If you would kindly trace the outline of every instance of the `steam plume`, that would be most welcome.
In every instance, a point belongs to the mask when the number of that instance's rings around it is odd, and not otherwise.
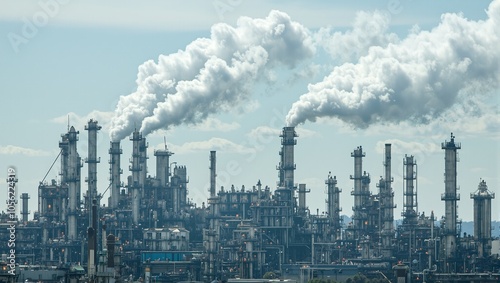
[[[199,123],[213,113],[227,109],[245,100],[249,94],[250,85],[260,78],[266,69],[279,65],[292,68],[300,61],[313,55],[314,49],[310,35],[307,29],[292,20],[284,12],[272,11],[265,19],[239,18],[236,28],[223,23],[212,26],[210,38],[199,38],[188,45],[186,49],[170,55],[160,55],[157,63],[150,60],[139,67],[136,92],[120,98],[112,123],[110,135],[112,140],[121,140],[131,133],[136,125],[141,125],[140,130],[145,134],[174,125]]]
[[[497,48],[500,44],[500,1],[493,1],[487,11],[488,19],[484,21],[471,21],[458,14],[444,14],[439,25],[430,31],[415,31],[399,43],[392,43],[384,47],[379,46],[370,48],[366,56],[361,57],[356,64],[346,63],[337,67],[322,81],[308,86],[308,92],[293,104],[287,116],[287,123],[292,126],[308,121],[314,121],[320,117],[335,117],[358,127],[364,127],[377,122],[398,122],[404,120],[410,120],[418,122],[426,122],[430,119],[437,117],[454,104],[460,103],[463,95],[487,93],[499,87],[500,81],[500,53]]]

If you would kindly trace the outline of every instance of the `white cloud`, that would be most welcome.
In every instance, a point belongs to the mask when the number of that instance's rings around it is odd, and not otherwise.
[[[299,128],[296,128],[297,135],[301,138],[307,138],[316,136],[320,135],[318,133],[312,130],[306,129],[301,127],[297,127]]]
[[[315,40],[319,46],[323,47],[333,58],[345,61],[356,61],[360,56],[365,55],[370,47],[375,46],[386,46],[390,43],[395,43],[399,41],[397,35],[393,33],[388,33],[389,25],[391,18],[388,12],[377,11],[371,12],[364,12],[362,11],[357,13],[352,28],[344,32],[334,31],[333,27],[321,28],[315,36]]]
[[[188,45],[185,49],[171,55],[160,55],[157,63],[150,60],[140,66],[137,81],[137,90],[131,94],[120,98],[112,121],[111,140],[121,140],[132,131],[135,123],[141,124],[141,131],[146,135],[156,130],[183,124],[195,124],[200,123],[211,115],[223,111],[229,111],[249,100],[252,86],[270,70],[277,66],[293,69],[300,62],[312,56],[315,51],[309,31],[299,23],[292,21],[287,14],[277,11],[271,11],[267,17],[254,19],[242,16],[235,27],[225,24],[217,24],[212,27],[210,38],[198,38]]]
[[[360,58],[357,63],[346,63],[337,67],[322,81],[308,86],[308,93],[302,95],[298,101],[293,104],[287,116],[287,124],[296,125],[308,120],[313,122],[320,117],[335,117],[360,128],[379,123],[398,123],[402,121],[410,121],[414,123],[427,123],[439,117],[450,107],[467,103],[472,95],[476,99],[485,99],[484,95],[497,90],[500,85],[500,53],[495,50],[500,44],[500,30],[497,17],[500,12],[500,0],[490,4],[488,12],[489,19],[485,21],[471,21],[458,14],[444,14],[439,25],[429,31],[421,31],[410,35],[399,43],[391,43],[384,47],[376,46],[369,49],[367,55]],[[469,116],[476,113],[465,113]]]
[[[251,130],[247,135],[249,138],[257,140],[269,140],[278,139],[276,138],[280,136],[281,130],[277,128],[273,128],[268,126],[260,126]]]
[[[199,151],[204,152],[212,150],[223,152],[239,153],[240,154],[252,153],[254,151],[252,148],[244,146],[222,138],[213,138],[204,141],[188,142],[181,145],[169,145],[169,149],[178,154],[190,153]]]
[[[391,144],[391,151],[394,153],[413,155],[422,154],[420,153],[430,154],[437,153],[442,151],[440,143],[429,142],[425,143],[412,141],[409,142],[397,139],[389,139],[382,141],[378,141],[375,149],[377,153],[381,154],[384,152],[385,144]]]
[[[4,146],[0,146],[0,155],[23,155],[31,157],[49,156],[51,153],[47,151],[28,148],[11,145],[8,145]]]
[[[201,131],[212,131],[227,132],[235,130],[239,128],[240,128],[240,124],[236,122],[234,122],[226,123],[220,120],[215,118],[210,117],[198,124],[190,126],[191,129]]]
[[[111,117],[112,119],[113,113],[111,112],[107,112],[95,110],[85,115],[81,116],[73,112],[70,112],[65,115],[53,118],[51,121],[58,124],[65,124],[71,126],[75,126],[75,128],[82,128],[87,125],[89,120],[93,119],[93,120],[98,122],[102,127],[102,131],[107,132],[109,131],[110,123]]]
[[[1,6],[9,9],[0,9],[0,21],[22,21],[22,18],[32,19],[37,12],[45,11],[39,3],[55,2],[61,4],[52,8],[51,23],[67,26],[114,27],[133,29],[164,30],[203,30],[218,22],[225,22],[234,24],[240,16],[261,17],[273,9],[279,9],[288,13],[305,24],[312,28],[324,27],[326,22],[331,25],[340,26],[346,26],[351,22],[355,12],[349,7],[342,7],[337,4],[335,9],[327,9],[322,5],[313,5],[309,2],[299,3],[277,3],[273,1],[239,1],[217,0],[212,1],[200,0],[189,0],[173,2],[160,0],[144,1],[128,1],[116,0],[100,1],[96,0],[78,1],[62,1],[56,0],[34,1],[22,1],[0,0]]]

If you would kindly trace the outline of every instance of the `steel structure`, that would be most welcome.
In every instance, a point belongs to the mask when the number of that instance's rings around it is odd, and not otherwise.
[[[23,206],[16,235],[19,246],[16,252],[17,259],[28,264],[43,263],[53,269],[54,279],[65,281],[54,268],[67,268],[61,272],[69,282],[119,282],[142,279],[146,282],[211,281],[238,277],[250,280],[273,274],[281,278],[305,282],[317,277],[332,278],[342,281],[359,273],[376,278],[395,280],[400,276],[416,282],[446,282],[446,277],[466,279],[470,282],[495,282],[500,261],[492,252],[491,221],[491,205],[494,195],[483,180],[471,197],[474,202],[474,236],[461,236],[457,212],[457,150],[461,148],[453,136],[441,146],[445,151],[445,192],[442,196],[447,212],[438,226],[433,212],[428,216],[418,211],[416,162],[413,156],[405,155],[403,162],[403,223],[394,227],[394,199],[391,144],[384,144],[383,176],[377,184],[378,192],[370,192],[370,175],[363,169],[362,160],[365,155],[360,145],[350,154],[354,159],[354,188],[351,193],[354,198],[352,223],[343,221],[337,177],[329,173],[325,182],[326,212],[309,211],[307,193],[319,189],[306,184],[295,184],[295,147],[297,143],[295,127],[284,127],[282,133],[277,186],[273,188],[259,181],[250,187],[232,185],[228,188],[217,188],[217,160],[215,150],[209,154],[209,184],[207,201],[198,206],[188,199],[189,183],[187,167],[170,161],[173,154],[167,148],[155,150],[156,176],[147,175],[147,142],[140,132],[134,131],[131,137],[132,155],[126,185],[121,182],[121,142],[110,142],[110,195],[108,207],[99,203],[100,193],[95,185],[98,159],[96,154],[98,123],[91,119],[85,128],[89,131],[87,167],[89,188],[84,203],[80,197],[81,169],[82,163],[77,150],[78,132],[71,126],[59,142],[61,169],[60,180],[39,183],[38,192],[38,211],[33,214],[33,220],[28,219],[27,194],[22,194]],[[0,214],[1,237],[6,238],[10,221]],[[8,253],[6,245],[0,248],[3,253]],[[37,278],[44,280],[41,272]]]

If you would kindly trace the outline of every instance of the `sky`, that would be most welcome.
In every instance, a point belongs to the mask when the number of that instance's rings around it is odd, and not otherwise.
[[[16,167],[19,193],[30,194],[30,220],[37,209],[37,187],[40,182],[58,178],[60,167],[58,143],[70,124],[79,131],[78,153],[87,157],[87,132],[83,129],[89,119],[97,120],[103,127],[98,134],[98,191],[108,197],[109,173],[109,142],[121,139],[123,180],[130,174],[128,168],[132,145],[129,136],[134,129],[140,130],[148,140],[148,175],[155,176],[154,150],[167,148],[174,153],[170,161],[187,167],[189,198],[199,205],[207,200],[209,181],[209,151],[217,150],[218,187],[252,188],[259,180],[274,191],[278,177],[276,167],[279,163],[280,133],[283,126],[295,126],[298,136],[295,151],[295,183],[305,183],[310,191],[306,200],[312,214],[326,211],[325,181],[330,173],[337,177],[341,195],[342,214],[352,216],[353,160],[350,153],[360,145],[365,153],[362,169],[371,175],[370,191],[377,195],[376,183],[384,173],[384,143],[391,143],[393,187],[396,206],[394,214],[397,220],[403,210],[403,157],[412,154],[417,161],[417,189],[418,211],[429,215],[432,210],[439,219],[444,213],[444,150],[440,147],[453,134],[461,146],[457,171],[459,188],[458,216],[465,222],[473,219],[473,202],[470,198],[481,180],[485,180],[491,192],[499,189],[500,131],[499,100],[500,92],[500,1],[411,1],[397,0],[375,1],[296,1],[198,0],[182,1],[103,1],[50,0],[28,1],[0,0],[0,119],[0,166],[7,176],[8,167]],[[500,201],[497,196],[492,203],[492,219],[500,220]],[[88,168],[85,163],[81,173],[86,177]],[[7,193],[0,195],[0,202],[7,198]]]

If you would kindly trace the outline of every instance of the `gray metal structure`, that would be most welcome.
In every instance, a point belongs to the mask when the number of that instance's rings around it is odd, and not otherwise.
[[[119,140],[114,142],[110,142],[110,147],[109,151],[110,157],[110,176],[111,190],[110,194],[109,207],[116,209],[119,207],[120,189],[122,186],[121,179],[121,175],[123,172],[121,168],[120,162],[122,151]]]
[[[132,157],[131,164],[129,169],[132,173],[131,182],[128,186],[131,191],[132,213],[132,220],[134,224],[139,224],[140,213],[141,191],[143,184],[141,181],[141,172],[142,168],[140,163],[141,157],[140,149],[141,147],[141,142],[143,138],[141,133],[137,131],[134,131],[130,139],[132,142]]]
[[[417,189],[416,185],[417,171],[417,164],[414,156],[405,155],[403,162],[404,168],[403,173],[404,171],[403,179],[404,179],[403,202],[403,210],[402,215],[404,218],[404,223],[410,225],[417,225],[417,215],[418,211],[417,200]]]
[[[474,237],[478,242],[478,257],[482,258],[489,257],[491,254],[492,243],[491,228],[491,202],[495,197],[495,193],[489,191],[485,181],[481,180],[476,191],[470,195],[474,202]]]
[[[381,216],[380,220],[381,232],[381,256],[387,258],[392,257],[392,250],[394,235],[394,207],[395,209],[394,200],[394,193],[391,185],[393,181],[391,174],[391,144],[385,144],[385,158],[384,162],[385,174],[384,182],[379,185],[380,211]]]
[[[442,194],[441,198],[445,203],[445,220],[443,233],[444,237],[443,245],[445,260],[444,266],[447,272],[456,272],[456,265],[454,262],[456,259],[458,245],[457,240],[457,201],[460,200],[460,196],[457,192],[458,189],[457,184],[457,173],[458,151],[461,147],[460,143],[455,143],[455,137],[452,132],[450,140],[442,143],[442,147],[445,151],[445,174],[444,172],[445,180],[445,193]]]

